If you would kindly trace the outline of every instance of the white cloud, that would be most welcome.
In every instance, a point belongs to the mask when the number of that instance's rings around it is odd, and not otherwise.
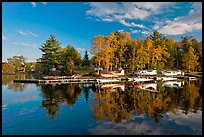
[[[33,8],[36,7],[36,2],[29,2],[31,3]]]
[[[142,34],[148,35],[149,33],[149,31],[142,31]]]
[[[111,22],[114,20],[110,18],[103,18],[102,21]]]
[[[7,37],[3,35],[2,36],[2,40],[7,40]]]
[[[38,35],[30,31],[24,31],[20,30],[18,33],[22,35],[30,35],[35,37],[39,36]]]
[[[131,32],[132,34],[140,32],[137,30],[132,30]]]
[[[147,18],[153,15],[162,13],[161,11],[168,9],[168,7],[173,6],[176,4],[173,2],[132,2],[122,2],[118,3],[114,2],[92,2],[90,3],[91,9],[85,12],[88,15],[97,17],[101,19],[105,18],[108,16],[112,18],[112,20],[116,21],[120,21],[126,19],[138,19],[142,20]]]
[[[77,48],[76,50],[80,52],[87,50],[84,48]]]
[[[33,8],[37,6],[36,2],[29,2],[31,3]],[[40,2],[44,5],[47,5],[47,2]]]
[[[29,31],[28,34],[33,35],[31,36],[37,37],[38,35],[34,33]]]
[[[126,26],[130,27],[133,26],[129,23],[128,23],[124,20],[119,20],[120,23]]]
[[[23,35],[27,35],[27,32],[24,32],[20,30],[19,33],[19,34]]]
[[[26,47],[31,48],[36,48],[38,46],[36,44],[32,44],[24,43],[13,42],[12,44],[18,46]]]
[[[142,24],[137,24],[133,22],[129,23],[124,20],[119,20],[120,23],[126,26],[131,27],[137,27],[145,29],[149,29],[146,27]]]
[[[180,35],[185,33],[190,32],[197,30],[202,30],[202,11],[198,9],[193,11],[191,10],[187,16],[184,16],[175,18],[171,21],[169,21],[162,25],[163,26],[159,25],[162,27],[157,27],[161,33],[169,35]],[[157,25],[156,24],[154,28],[156,28]]]
[[[157,21],[153,27],[154,30],[157,30],[164,34],[171,35],[179,35],[184,34],[188,32],[191,32],[197,30],[202,30],[202,3],[198,2],[194,2],[187,16],[175,17],[175,18],[171,20],[161,21]]]
[[[142,24],[135,24],[133,21],[131,24],[136,27],[143,28],[147,28]]]

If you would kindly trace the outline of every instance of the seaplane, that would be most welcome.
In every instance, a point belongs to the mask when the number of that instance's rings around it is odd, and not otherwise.
[[[151,92],[156,92],[157,93],[160,91],[157,91],[157,84],[155,83],[147,83],[143,84],[138,84],[133,86],[136,88],[137,88]]]
[[[110,79],[110,77],[114,78],[115,77],[120,77],[125,75],[124,71],[122,68],[120,73],[119,73],[115,71],[107,72],[100,72],[100,75],[103,77],[109,77]]]
[[[161,71],[162,75],[167,76],[171,76],[184,75],[184,72],[180,72],[182,71],[180,70],[176,71]]]
[[[134,75],[141,76],[153,76],[157,75],[157,70],[151,70],[153,71],[147,70],[135,70],[134,73]]]

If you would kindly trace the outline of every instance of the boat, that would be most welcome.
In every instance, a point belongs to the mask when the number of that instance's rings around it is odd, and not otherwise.
[[[134,73],[134,75],[141,76],[153,76],[157,75],[157,70],[151,70],[153,71],[147,70],[135,70]]]
[[[100,75],[103,77],[120,77],[125,75],[123,68],[120,73],[119,73],[115,71],[104,72],[100,72]]]
[[[161,71],[162,75],[167,76],[171,76],[184,75],[184,72],[182,72],[179,70],[177,71]]]

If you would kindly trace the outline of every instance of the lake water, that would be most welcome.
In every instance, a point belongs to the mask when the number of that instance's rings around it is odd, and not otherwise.
[[[70,84],[48,85],[13,83],[13,79],[24,79],[28,77],[24,76],[14,76],[2,75],[2,131],[3,135],[58,135],[89,135],[87,134],[96,135],[141,135],[145,134],[158,135],[202,135],[202,79],[191,81],[183,81],[148,83],[138,83],[126,82],[111,88],[104,88],[97,84]],[[159,92],[152,92],[137,88],[140,87],[152,90],[156,89]]]

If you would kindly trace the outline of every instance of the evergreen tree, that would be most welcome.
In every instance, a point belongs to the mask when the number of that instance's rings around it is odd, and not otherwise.
[[[56,39],[54,35],[50,35],[50,38],[44,43],[43,44],[41,48],[38,48],[43,52],[45,52],[42,55],[41,61],[43,69],[44,67],[45,69],[43,73],[44,74],[49,75],[53,73],[51,72],[55,70],[52,70],[52,68],[59,69],[60,65],[60,58],[61,48],[60,44],[57,39]]]
[[[89,67],[89,59],[88,55],[89,57],[87,50],[85,52],[85,56],[84,54],[82,65],[86,67]]]

